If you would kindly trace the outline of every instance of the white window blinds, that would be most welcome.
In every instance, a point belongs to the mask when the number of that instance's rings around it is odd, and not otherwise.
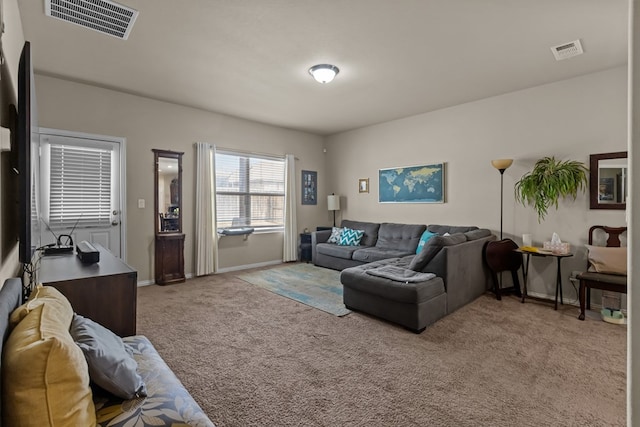
[[[249,226],[257,229],[282,228],[284,224],[285,166],[284,159],[274,158],[242,153],[224,152],[218,151],[215,155],[217,228],[223,228],[239,226]]]
[[[112,151],[107,149],[52,144],[50,148],[50,183],[49,206],[49,223],[52,228],[66,228],[73,227],[77,221],[80,226],[88,227],[95,226],[108,226],[111,221],[111,185]]]

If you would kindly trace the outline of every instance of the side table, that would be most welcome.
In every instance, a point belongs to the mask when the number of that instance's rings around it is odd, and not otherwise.
[[[571,253],[562,254],[552,253],[547,253],[526,251],[519,249],[514,249],[514,251],[521,253],[523,257],[527,257],[523,261],[522,267],[523,271],[523,279],[524,281],[522,297],[522,303],[524,303],[527,296],[527,289],[529,266],[530,256],[539,257],[553,257],[557,259],[556,289],[555,292],[555,304],[554,309],[557,310],[558,306],[558,293],[560,296],[560,303],[563,304],[562,285],[561,260],[574,255]]]
[[[312,241],[311,233],[300,233],[300,238],[299,255],[300,261],[310,262],[312,257],[311,253],[311,249]]]

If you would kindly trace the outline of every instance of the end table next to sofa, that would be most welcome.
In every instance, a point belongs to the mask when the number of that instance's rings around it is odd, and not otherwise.
[[[304,232],[299,235],[300,240],[299,251],[299,261],[310,262],[312,259],[312,255],[311,251],[312,241],[311,233],[307,232]]]
[[[560,296],[560,303],[563,304],[562,285],[561,261],[563,258],[572,257],[574,253],[568,253],[562,254],[558,253],[536,252],[527,251],[519,249],[515,249],[515,251],[521,253],[523,257],[527,256],[523,261],[522,267],[523,271],[523,282],[522,303],[524,303],[527,296],[527,287],[530,256],[539,257],[553,257],[557,259],[556,287],[555,294],[555,304],[554,309],[557,310],[558,306],[558,293]]]

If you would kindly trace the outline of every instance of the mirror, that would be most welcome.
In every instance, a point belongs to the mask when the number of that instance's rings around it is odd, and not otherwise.
[[[181,161],[183,153],[176,152],[165,150],[154,150],[155,160],[155,229],[157,233],[182,233],[182,187],[181,183],[182,173]]]
[[[590,209],[626,209],[626,199],[628,195],[628,166],[627,151],[622,152],[616,152],[590,155]]]

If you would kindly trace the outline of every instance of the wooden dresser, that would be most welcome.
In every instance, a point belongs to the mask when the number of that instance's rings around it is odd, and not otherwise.
[[[100,262],[92,264],[82,264],[75,253],[42,257],[37,274],[37,280],[44,285],[54,286],[69,300],[75,312],[97,322],[122,337],[136,334],[137,278],[137,272],[98,243],[93,245],[100,251]]]

